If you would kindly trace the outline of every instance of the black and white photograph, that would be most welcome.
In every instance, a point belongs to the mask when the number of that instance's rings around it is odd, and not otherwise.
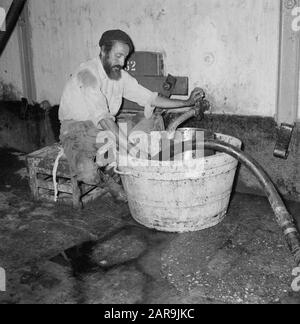
[[[273,305],[300,304],[300,0],[0,0],[0,305],[26,304],[101,305],[98,320],[124,320],[131,322],[142,320],[201,320],[199,305]]]

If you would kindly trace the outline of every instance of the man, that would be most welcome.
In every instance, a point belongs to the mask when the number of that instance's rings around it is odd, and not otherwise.
[[[59,112],[59,118],[61,122],[61,142],[70,165],[71,173],[78,176],[78,180],[90,184],[98,184],[102,178],[95,161],[95,157],[100,146],[96,142],[97,134],[101,131],[110,131],[119,139],[120,145],[126,145],[127,137],[120,132],[115,119],[120,109],[123,98],[137,103],[145,108],[146,119],[141,120],[135,128],[147,132],[154,130],[164,130],[163,122],[161,117],[153,113],[156,107],[167,109],[190,107],[200,100],[203,93],[200,89],[195,89],[188,100],[169,99],[152,92],[138,84],[137,80],[123,70],[127,58],[134,50],[133,42],[127,34],[120,30],[111,30],[104,33],[100,40],[100,56],[81,65],[66,85],[61,100]]]

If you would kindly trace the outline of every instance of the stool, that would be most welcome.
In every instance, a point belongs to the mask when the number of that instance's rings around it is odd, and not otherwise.
[[[27,165],[29,173],[29,181],[32,194],[35,200],[39,200],[54,201],[54,196],[55,194],[52,174],[55,161],[59,153],[61,148],[58,143],[27,155]],[[65,155],[60,159],[57,171],[58,197],[58,202],[64,202],[62,203],[72,204],[74,208],[81,208],[85,204],[103,195],[108,191],[93,185],[90,185],[77,181],[77,177],[71,176],[69,165]]]

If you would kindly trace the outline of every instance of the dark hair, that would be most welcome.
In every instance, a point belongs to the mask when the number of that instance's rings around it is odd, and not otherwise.
[[[128,34],[120,30],[109,30],[104,33],[101,38],[99,44],[100,48],[104,46],[104,51],[107,53],[111,50],[116,41],[122,42],[123,43],[129,46],[130,52],[131,54],[134,50],[134,46],[132,41]]]
[[[104,43],[100,46],[103,47],[104,52],[107,54],[111,51],[116,41],[108,41]]]

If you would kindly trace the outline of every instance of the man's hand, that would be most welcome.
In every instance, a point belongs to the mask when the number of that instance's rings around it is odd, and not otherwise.
[[[178,99],[170,99],[165,97],[159,96],[158,95],[152,103],[152,105],[158,108],[167,109],[172,109],[185,108],[192,107],[200,105],[199,103],[203,101],[205,97],[205,95],[204,91],[200,88],[195,88],[192,92],[189,99],[184,100]]]
[[[189,99],[188,100],[189,106],[193,106],[197,105],[198,102],[202,101],[205,97],[205,93],[203,89],[199,88],[195,88],[192,92]]]

